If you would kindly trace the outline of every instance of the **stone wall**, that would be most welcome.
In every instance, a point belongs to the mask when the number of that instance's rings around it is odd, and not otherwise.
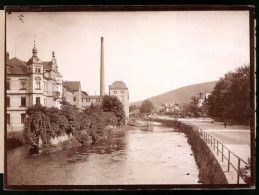
[[[196,128],[192,126],[179,121],[167,120],[156,119],[155,121],[160,122],[166,125],[167,126],[175,128],[177,130],[186,134],[188,139],[188,143],[189,143],[193,151],[196,162],[199,169],[199,175],[200,183],[205,184],[228,184],[226,177],[217,160],[206,143],[205,142],[200,136]]]

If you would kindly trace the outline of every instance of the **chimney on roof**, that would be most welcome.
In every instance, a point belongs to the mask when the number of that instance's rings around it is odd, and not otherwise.
[[[104,40],[102,36],[101,39],[101,49],[100,64],[100,96],[104,96],[105,92],[105,83],[104,78],[105,80],[104,75],[104,59],[103,46],[103,42]]]

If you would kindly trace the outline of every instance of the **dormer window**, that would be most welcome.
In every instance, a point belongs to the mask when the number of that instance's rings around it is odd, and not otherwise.
[[[41,73],[41,68],[35,68],[35,72],[37,73]]]

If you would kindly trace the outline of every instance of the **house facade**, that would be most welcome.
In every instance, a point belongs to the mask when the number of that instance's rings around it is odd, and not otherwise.
[[[129,93],[128,89],[126,85],[123,81],[116,81],[112,83],[113,84],[109,86],[109,95],[112,96],[117,96],[120,101],[121,101],[123,105],[126,118],[127,122],[129,119]]]
[[[26,118],[26,110],[27,108],[36,104],[40,104],[47,107],[54,107],[61,108],[61,99],[63,94],[69,102],[73,105],[75,105],[79,108],[81,108],[81,91],[80,82],[76,83],[77,91],[74,85],[66,82],[64,87],[63,84],[63,79],[61,74],[58,70],[58,67],[54,51],[52,52],[52,56],[50,61],[42,61],[38,56],[38,51],[34,41],[34,46],[32,50],[32,57],[28,61],[24,61],[17,58],[10,59],[8,51],[6,54],[6,98],[7,116],[6,114],[7,122],[7,130],[16,131],[23,130],[24,125]]]

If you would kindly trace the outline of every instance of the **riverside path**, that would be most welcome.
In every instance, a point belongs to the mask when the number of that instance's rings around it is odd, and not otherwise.
[[[234,125],[227,125],[226,128],[222,122],[217,122],[211,123],[211,119],[177,119],[181,121],[190,123],[196,126],[208,134],[216,139],[237,156],[247,162],[249,162],[249,160],[251,156],[250,133],[250,127],[248,126]],[[234,170],[233,170],[229,172],[225,171],[226,167],[226,161],[222,162],[221,159],[213,149],[211,148],[212,151],[218,160],[223,170],[226,174],[227,180],[228,178],[229,183],[235,183],[236,181],[236,174]],[[232,161],[234,165],[238,163],[237,158],[233,158]]]

